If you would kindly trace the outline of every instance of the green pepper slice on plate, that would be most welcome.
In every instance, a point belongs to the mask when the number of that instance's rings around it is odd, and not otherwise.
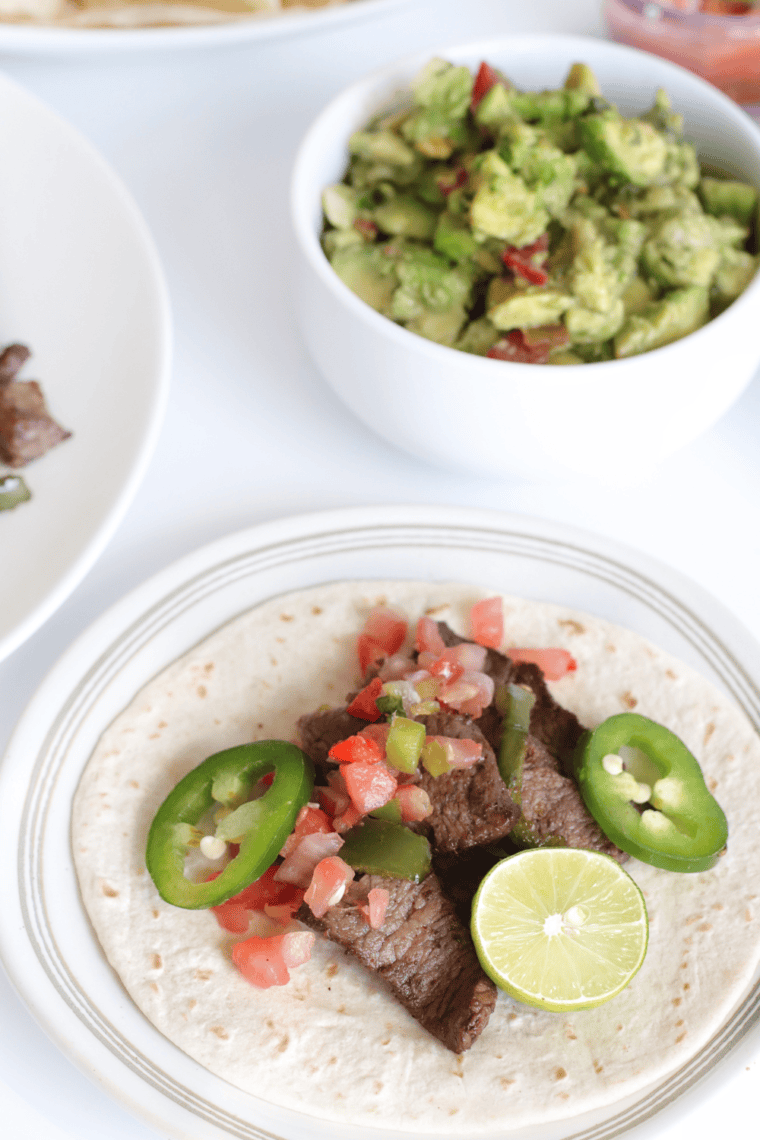
[[[642,861],[663,869],[684,872],[700,872],[713,867],[726,844],[728,833],[727,818],[706,785],[699,763],[679,738],[667,728],[637,713],[623,713],[610,717],[580,740],[575,760],[576,776],[585,804],[604,832],[620,849]]]
[[[185,776],[162,803],[150,827],[146,851],[146,866],[162,898],[173,905],[189,909],[207,908],[222,903],[256,880],[270,867],[293,828],[299,811],[309,800],[314,783],[313,766],[307,756],[293,744],[277,740],[266,740],[234,747],[212,755]],[[218,802],[232,809],[216,832],[226,839],[239,843],[239,852],[212,881],[196,883],[184,876],[184,862],[189,847],[197,843],[196,823]],[[251,790],[260,779],[271,772],[275,773],[274,781],[260,798],[245,801]]]
[[[403,878],[418,883],[429,873],[431,865],[430,845],[425,837],[413,832],[404,825],[382,818],[367,817],[358,825],[347,832],[339,855],[348,865],[363,873]]]

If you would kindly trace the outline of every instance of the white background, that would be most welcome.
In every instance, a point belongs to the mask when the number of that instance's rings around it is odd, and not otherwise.
[[[372,22],[290,39],[200,50],[74,58],[0,56],[1,68],[61,113],[97,146],[129,187],[152,230],[167,276],[175,318],[175,364],[167,418],[145,482],[105,554],[58,613],[0,667],[0,752],[32,693],[69,642],[121,595],[167,563],[213,538],[264,520],[328,507],[397,502],[450,504],[517,511],[598,531],[661,559],[707,588],[760,638],[758,506],[760,499],[760,376],[717,428],[634,487],[621,488],[608,471],[588,483],[534,485],[470,478],[425,466],[376,439],[340,405],[307,358],[289,303],[292,246],[288,218],[288,180],[296,146],[316,111],[348,81],[401,54],[508,32],[548,30],[604,35],[598,0],[413,0]],[[0,973],[0,1135],[18,1140],[152,1140],[159,1134],[129,1116],[51,1045]],[[698,1101],[676,1107],[646,1131],[664,1140],[707,1140],[731,1127],[742,1138],[756,1134],[760,1091],[760,1039],[709,1081]]]

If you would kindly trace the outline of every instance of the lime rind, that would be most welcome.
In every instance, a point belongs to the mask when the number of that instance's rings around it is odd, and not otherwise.
[[[633,879],[609,856],[583,849],[547,848],[522,851],[496,864],[484,879],[473,901],[472,936],[483,969],[499,987],[519,1001],[537,1008],[559,1012],[594,1008],[617,995],[629,983],[644,961],[648,939],[648,921],[643,895]]]

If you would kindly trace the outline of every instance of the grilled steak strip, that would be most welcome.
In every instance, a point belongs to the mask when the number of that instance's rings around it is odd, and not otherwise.
[[[584,729],[573,713],[563,708],[554,700],[538,667],[528,663],[514,664],[504,655],[489,647],[485,668],[497,686],[511,683],[523,685],[531,690],[536,698],[531,714],[522,774],[520,807],[523,819],[539,844],[552,840],[566,846],[598,850],[623,863],[627,858],[604,834],[586,808],[576,784],[570,776],[572,755]],[[499,746],[503,719],[493,704],[476,722],[496,750]],[[444,623],[437,624],[445,644],[454,645],[464,641]]]
[[[425,718],[426,734],[475,740],[483,745],[483,758],[471,767],[455,769],[434,778],[421,767],[418,783],[429,795],[433,810],[424,822],[424,830],[430,833],[435,851],[452,852],[496,842],[509,834],[520,816],[520,809],[513,801],[499,771],[494,751],[476,723],[458,714],[439,712]]]
[[[367,876],[352,884],[341,902],[329,909],[323,919],[316,919],[304,904],[296,916],[310,927],[323,933],[383,979],[394,996],[427,1031],[457,1054],[469,1050],[485,1027],[496,1003],[497,989],[482,971],[467,930],[460,923],[436,876],[431,873],[419,885],[403,879]],[[390,900],[381,929],[372,930],[356,906],[374,886],[389,890]]]
[[[48,413],[42,389],[36,381],[10,380],[0,385],[0,460],[14,468],[21,467],[45,454],[48,450],[69,437],[71,433],[62,428]]]
[[[496,650],[488,648],[484,670],[494,681],[496,688],[509,684],[523,685],[534,693],[536,700],[531,713],[530,732],[558,759],[563,770],[570,775],[572,755],[579,741],[584,729],[573,713],[559,705],[550,693],[540,669],[535,665],[528,663],[513,664],[508,657]],[[494,749],[498,751],[501,735],[502,719],[495,706],[490,706],[477,722]],[[438,622],[438,629],[446,646],[453,646],[468,640],[459,636],[443,622]]]

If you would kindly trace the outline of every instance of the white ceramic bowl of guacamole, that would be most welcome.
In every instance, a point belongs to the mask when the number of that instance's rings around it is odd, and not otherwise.
[[[603,95],[627,117],[636,117],[651,108],[658,87],[667,90],[674,110],[684,115],[684,136],[694,143],[700,160],[760,188],[760,130],[732,101],[690,72],[657,57],[602,40],[560,35],[525,35],[432,49],[389,65],[346,89],[323,110],[302,141],[292,177],[292,217],[300,256],[294,280],[301,330],[318,369],[355,415],[392,444],[436,465],[501,476],[515,475],[533,479],[573,474],[593,475],[648,469],[701,435],[727,411],[756,373],[760,360],[757,315],[760,310],[760,273],[724,312],[684,338],[636,356],[555,367],[484,358],[428,340],[380,314],[354,294],[335,273],[320,245],[323,222],[321,199],[324,188],[342,178],[348,162],[348,138],[404,90],[430,59],[438,57],[476,71],[482,60],[503,71],[517,87],[528,92],[561,87],[573,62],[588,63],[599,81]]]

